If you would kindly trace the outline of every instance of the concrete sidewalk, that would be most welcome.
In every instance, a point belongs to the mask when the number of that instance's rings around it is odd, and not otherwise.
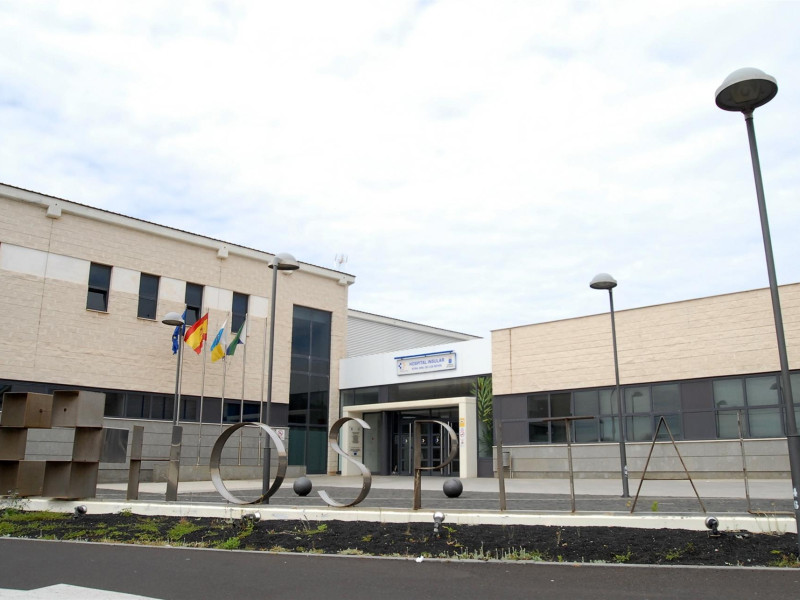
[[[702,499],[745,499],[747,495],[746,482],[742,479],[686,479],[682,480],[646,480],[641,483],[640,497],[686,498],[695,499],[692,482]],[[555,495],[570,495],[570,483],[568,479],[504,479],[506,494]],[[750,498],[791,502],[792,492],[790,479],[750,480],[747,484]],[[574,480],[575,496],[597,496],[620,497],[622,492],[621,482],[616,479],[581,479]],[[330,487],[360,489],[362,484],[361,476],[311,475],[313,491]],[[413,478],[409,476],[373,476],[371,488],[375,490],[413,490]],[[499,480],[491,478],[462,478],[464,493],[477,493],[498,494]],[[215,491],[212,481],[179,482],[179,494],[200,494]],[[261,480],[225,480],[225,486],[232,491],[261,490]],[[447,478],[426,476],[422,478],[422,490],[427,491],[441,490]],[[140,494],[165,494],[166,482],[155,483],[140,483]],[[100,483],[97,490],[111,492],[126,492],[127,483]],[[630,495],[634,496],[639,488],[640,480],[630,479],[629,484]],[[294,479],[285,479],[280,491],[291,491]]]

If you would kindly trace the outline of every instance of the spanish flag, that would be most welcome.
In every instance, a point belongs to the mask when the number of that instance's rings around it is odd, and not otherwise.
[[[225,344],[222,338],[223,338],[227,321],[225,321],[214,339],[210,349],[212,362],[215,362],[220,359],[225,357]]]
[[[194,323],[186,332],[184,339],[187,344],[191,346],[196,353],[201,354],[203,343],[207,338],[208,324],[208,312],[203,317]]]

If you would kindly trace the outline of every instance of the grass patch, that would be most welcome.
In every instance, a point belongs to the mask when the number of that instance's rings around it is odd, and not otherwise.
[[[231,550],[240,548],[241,542],[240,537],[232,537],[225,540],[214,545],[215,548],[222,549],[226,549]]]
[[[178,541],[197,530],[201,529],[201,527],[185,519],[182,519],[167,532],[168,539],[173,542]]]
[[[770,553],[777,556],[776,560],[772,561],[769,566],[787,568],[800,568],[800,559],[796,556],[792,554],[786,554],[778,550],[774,550]]]

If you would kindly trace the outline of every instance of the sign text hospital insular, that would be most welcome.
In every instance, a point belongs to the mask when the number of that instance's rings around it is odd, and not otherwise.
[[[456,353],[452,351],[444,351],[435,353],[415,355],[409,356],[395,357],[397,372],[398,375],[405,375],[430,372],[435,371],[452,370],[456,368]]]

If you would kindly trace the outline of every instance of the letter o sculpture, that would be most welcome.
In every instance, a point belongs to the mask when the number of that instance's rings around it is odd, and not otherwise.
[[[282,485],[288,465],[287,453],[282,441],[273,429],[262,423],[243,422],[234,424],[219,435],[212,449],[209,464],[212,481],[218,493],[230,503],[241,505],[262,503],[266,499],[272,496]],[[225,444],[232,434],[246,426],[260,427],[271,439],[275,444],[278,456],[278,466],[274,482],[265,494],[252,501],[243,500],[231,494],[224,484],[220,472],[220,466],[221,454]]]

